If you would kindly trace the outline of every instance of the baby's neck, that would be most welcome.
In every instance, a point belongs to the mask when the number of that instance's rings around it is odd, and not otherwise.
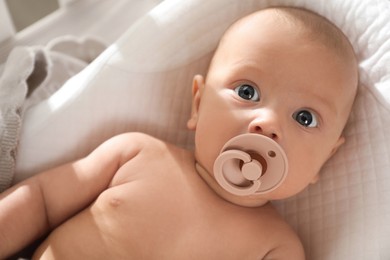
[[[196,170],[201,177],[212,190],[219,196],[225,200],[229,202],[239,206],[250,207],[257,207],[262,206],[268,202],[268,200],[256,198],[252,195],[246,196],[238,196],[230,193],[221,187],[212,176],[202,165],[197,162],[195,162],[195,166]]]

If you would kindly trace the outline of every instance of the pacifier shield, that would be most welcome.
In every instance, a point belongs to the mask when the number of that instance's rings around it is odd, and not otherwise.
[[[265,136],[257,134],[243,134],[230,139],[224,146],[221,151],[214,164],[214,176],[219,185],[232,194],[242,196],[254,194],[264,194],[277,188],[284,180],[287,174],[288,166],[286,154],[280,146],[273,140]]]

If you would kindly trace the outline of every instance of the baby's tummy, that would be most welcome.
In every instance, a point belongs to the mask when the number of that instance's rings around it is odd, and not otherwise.
[[[146,246],[137,238],[142,237],[144,228],[140,222],[146,221],[145,217],[138,214],[141,208],[139,200],[140,195],[128,194],[132,189],[127,188],[127,191],[119,190],[121,195],[117,197],[115,189],[104,191],[91,206],[73,217],[55,229],[38,249],[34,255],[33,259],[121,259],[125,258],[138,259],[138,253]],[[128,200],[128,198],[138,198]]]
[[[111,243],[109,235],[104,232],[108,227],[102,225],[96,217],[88,209],[77,215],[55,229],[36,251],[32,259],[113,259],[115,247]]]

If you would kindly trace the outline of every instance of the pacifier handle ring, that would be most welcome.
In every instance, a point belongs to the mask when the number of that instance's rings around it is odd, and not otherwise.
[[[260,187],[261,183],[259,179],[261,174],[258,179],[250,180],[252,184],[248,186],[243,186],[241,187],[230,182],[225,175],[224,166],[228,161],[233,160],[240,160],[244,162],[243,168],[246,164],[251,164],[252,162],[251,156],[247,153],[239,150],[229,150],[222,153],[217,159],[214,165],[214,174],[215,178],[220,185],[227,191],[233,194],[241,196],[250,195],[256,192]],[[240,170],[237,163],[237,168],[235,169],[230,168],[230,171],[234,171],[233,175],[234,174],[241,174],[241,168]]]

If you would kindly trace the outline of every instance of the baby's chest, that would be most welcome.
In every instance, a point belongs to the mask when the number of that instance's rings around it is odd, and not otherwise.
[[[180,188],[176,182],[167,182],[156,179],[142,179],[121,185],[102,195],[97,202],[100,209],[99,214],[104,221],[110,236],[125,248],[130,248],[135,257],[154,259],[187,259],[191,258],[200,259],[259,259],[257,256],[267,253],[272,243],[267,235],[269,233],[267,225],[260,223],[256,217],[234,210],[224,205],[220,205],[200,192],[197,187],[192,187],[183,181]],[[264,226],[264,232],[259,232],[259,224]]]

